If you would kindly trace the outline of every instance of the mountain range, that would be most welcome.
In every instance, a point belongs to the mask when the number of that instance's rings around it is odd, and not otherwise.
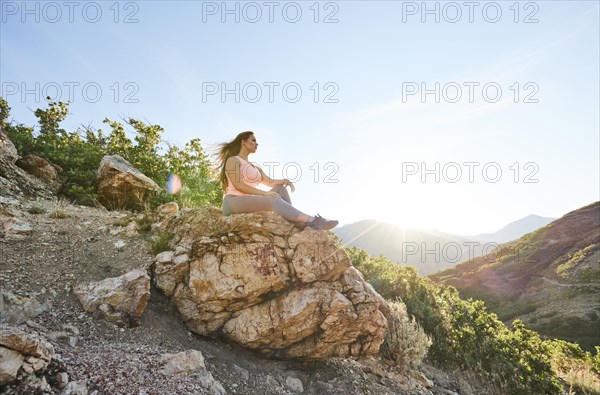
[[[345,246],[351,247],[355,246],[365,250],[372,255],[382,254],[392,261],[402,264],[415,266],[421,275],[427,275],[493,251],[501,244],[520,237],[551,222],[556,219],[532,215],[510,223],[494,233],[469,236],[452,234],[433,230],[423,230],[407,229],[388,223],[375,220],[364,220],[342,226],[333,230],[336,235],[341,238]]]

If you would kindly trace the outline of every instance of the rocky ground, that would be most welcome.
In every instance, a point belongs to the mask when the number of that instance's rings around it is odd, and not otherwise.
[[[427,394],[484,393],[473,389],[463,380],[454,380],[444,373],[431,367],[422,367],[428,379],[420,372],[399,372],[373,358],[358,361],[346,359],[332,359],[326,362],[303,362],[266,359],[219,339],[202,338],[188,331],[181,321],[177,312],[164,295],[154,289],[139,326],[131,328],[121,327],[84,312],[72,291],[76,285],[118,276],[134,269],[146,269],[152,260],[147,241],[151,234],[139,230],[135,220],[139,214],[72,205],[55,201],[20,201],[0,197],[0,282],[2,321],[29,334],[36,334],[48,340],[54,347],[56,356],[46,371],[38,374],[38,379],[44,378],[52,393],[129,394],[368,394]],[[160,373],[163,356],[187,350],[200,350],[204,358],[205,367],[184,375]],[[2,394],[31,393],[32,389],[21,383],[0,388]]]

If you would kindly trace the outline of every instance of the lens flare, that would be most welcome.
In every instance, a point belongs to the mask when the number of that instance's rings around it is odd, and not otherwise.
[[[180,178],[177,174],[170,174],[167,181],[166,189],[169,194],[176,194],[181,190],[182,186],[182,182]]]

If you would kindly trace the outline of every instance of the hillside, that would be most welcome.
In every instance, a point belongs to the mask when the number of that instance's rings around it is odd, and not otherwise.
[[[154,257],[148,251],[149,234],[140,230],[138,224],[143,215],[125,211],[110,211],[74,205],[55,200],[8,201],[0,198],[0,228],[7,231],[0,234],[0,312],[0,327],[4,332],[6,322],[18,325],[19,330],[48,339],[56,351],[57,363],[50,368],[67,373],[72,383],[81,383],[92,394],[249,394],[371,394],[378,393],[401,394],[455,394],[444,388],[461,389],[461,393],[480,394],[432,367],[425,368],[433,383],[419,374],[411,375],[395,371],[376,358],[349,359],[335,358],[320,362],[266,358],[228,341],[195,335],[185,325],[178,311],[163,293],[153,287],[151,298],[138,326],[130,328],[122,327],[84,312],[73,293],[73,288],[78,284],[120,275],[133,269],[145,269]],[[191,350],[201,350],[207,368],[188,375],[165,376],[158,373],[161,355]],[[0,394],[35,393],[31,390],[22,387],[0,386]],[[55,382],[51,374],[41,375],[54,388]]]
[[[411,229],[406,229],[387,223],[374,220],[364,220],[342,226],[333,230],[336,235],[341,238],[346,246],[364,249],[373,255],[381,254],[397,263],[416,267],[421,275],[427,275],[453,266],[457,264],[491,251],[495,245],[515,239],[540,227],[552,221],[553,219],[532,215],[510,223],[495,233],[467,236],[456,235],[432,230],[422,231]]]
[[[600,301],[598,297],[600,290],[600,203],[596,202],[571,212],[553,222],[512,242],[501,245],[495,252],[471,260],[430,276],[434,281],[456,287],[462,296],[484,300],[491,311],[495,311],[504,322],[519,318],[528,326],[544,335],[576,342],[588,349],[600,344]]]
[[[473,235],[459,235],[433,230],[426,230],[430,234],[452,239],[457,238],[472,240],[476,240],[482,242],[491,242],[500,244],[515,240],[522,236],[548,224],[549,223],[557,219],[557,218],[544,217],[532,214],[514,221],[506,225],[498,231],[491,233],[485,233]]]

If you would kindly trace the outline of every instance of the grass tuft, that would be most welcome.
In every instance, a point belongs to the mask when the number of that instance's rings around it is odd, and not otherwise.
[[[149,239],[150,251],[154,256],[162,252],[166,251],[170,249],[169,245],[174,236],[175,235],[168,232],[163,232]]]
[[[59,209],[52,211],[49,215],[50,218],[63,219],[70,217],[70,214],[63,210]]]

